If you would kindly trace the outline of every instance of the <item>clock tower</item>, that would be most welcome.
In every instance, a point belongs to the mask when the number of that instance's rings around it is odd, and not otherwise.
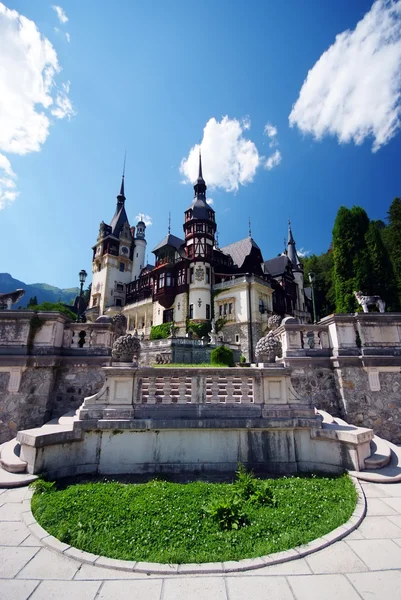
[[[213,275],[212,266],[216,227],[214,210],[206,203],[206,191],[207,187],[203,178],[201,154],[199,154],[199,169],[197,182],[194,186],[195,195],[192,205],[185,211],[185,221],[183,226],[185,235],[185,249],[186,255],[189,260],[189,271],[188,275],[189,289],[188,318],[199,322],[209,321],[211,317],[211,305],[212,299],[211,292]]]

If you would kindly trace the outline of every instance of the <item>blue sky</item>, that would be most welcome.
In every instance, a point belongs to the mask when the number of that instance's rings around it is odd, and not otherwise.
[[[0,60],[8,69],[0,106],[0,220],[2,244],[0,270],[28,283],[45,282],[62,287],[75,286],[81,267],[91,273],[91,246],[95,243],[100,221],[109,222],[113,216],[126,148],[126,210],[133,225],[138,214],[149,215],[153,224],[146,229],[150,262],[152,249],[167,232],[169,210],[172,215],[172,233],[182,236],[183,211],[192,203],[192,186],[182,182],[193,177],[198,142],[202,142],[204,175],[217,217],[220,247],[247,236],[250,216],[253,236],[267,259],[282,251],[289,216],[298,248],[318,254],[329,247],[334,218],[340,205],[363,205],[371,218],[384,218],[391,200],[400,193],[401,136],[399,132],[400,102],[401,34],[401,1],[375,3],[363,0],[324,2],[317,0],[158,1],[119,0],[111,4],[95,0],[61,0],[59,17],[49,1],[9,0],[4,4],[34,23],[42,38],[12,13],[0,11]],[[21,45],[20,26],[28,32],[30,56]],[[43,68],[52,76],[43,85]]]

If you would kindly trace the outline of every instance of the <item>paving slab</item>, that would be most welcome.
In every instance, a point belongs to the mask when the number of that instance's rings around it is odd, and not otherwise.
[[[383,501],[387,503],[390,507],[396,510],[398,514],[401,514],[401,497],[389,497],[387,498],[383,498]]]
[[[349,582],[344,575],[334,575],[326,574],[328,575],[293,576],[289,576],[287,579],[297,600],[360,600],[360,597]]]
[[[27,488],[15,488],[17,489],[12,489],[4,490],[4,495],[3,493],[1,497],[1,501],[2,503],[13,502],[21,502],[25,499],[27,490],[25,489]]]
[[[367,516],[359,527],[360,533],[367,539],[390,539],[394,537],[401,537],[401,528],[400,528],[386,517],[382,516]]]
[[[0,521],[0,546],[18,546],[24,540],[29,536],[29,532],[27,528],[23,523],[15,521],[8,522],[6,521]]]
[[[0,580],[0,600],[26,600],[38,585],[37,581],[9,580]]]
[[[41,547],[43,546],[42,542],[38,540],[35,536],[31,535],[27,535],[29,536],[22,542],[21,542],[20,546],[32,546]]]
[[[0,547],[0,578],[14,578],[20,570],[33,558],[38,551],[38,548],[20,547],[12,548],[12,551],[8,546]]]
[[[380,496],[378,497],[401,497],[401,483],[396,483],[394,484],[370,484],[376,491]],[[365,487],[364,490],[365,492]]]
[[[367,499],[387,497],[388,495],[386,491],[386,488],[390,487],[390,484],[376,484],[360,481],[364,493]]]
[[[108,580],[141,579],[157,578],[161,580],[161,575],[151,575],[150,577],[144,573],[140,573],[118,570],[111,568],[98,567],[88,564],[82,564],[74,577],[74,580]]]
[[[399,514],[395,509],[390,506],[380,498],[369,498],[368,512],[368,516],[382,516],[395,515]]]
[[[267,566],[256,571],[255,570],[255,575],[273,575],[300,575],[311,574],[312,572],[310,568],[307,563],[305,558],[298,559],[274,565]],[[253,573],[247,572],[239,572],[237,573],[227,573],[227,577],[232,576],[240,577],[249,576],[253,576]]]
[[[79,567],[80,563],[72,559],[69,559],[57,553],[51,551],[45,548],[41,548],[34,558],[22,570],[18,575],[18,578],[25,579],[45,579],[49,580],[58,579],[64,580],[72,579]],[[23,548],[20,546],[17,550],[28,550],[28,548]]]
[[[21,519],[22,507],[22,503],[4,503],[0,508],[0,521],[20,521]]]
[[[394,570],[390,571],[371,572],[367,573],[353,574],[348,575],[348,578],[364,600],[400,600],[401,594],[401,571]]]
[[[83,581],[79,582],[75,581],[63,581],[63,583],[56,581],[42,581],[29,600],[94,600],[95,597],[101,585],[101,582],[89,581]]]
[[[377,539],[373,540],[357,540],[346,542],[350,547],[371,570],[401,569],[401,549],[393,540],[387,539],[382,540]]]
[[[342,573],[363,572],[369,570],[365,564],[352,550],[345,542],[339,542],[319,552],[309,555],[306,560],[313,573],[319,574],[328,573]]]
[[[227,579],[227,588],[229,600],[243,600],[247,598],[254,600],[293,600],[293,595],[285,577],[267,577],[256,575],[251,577],[235,578]],[[202,597],[207,599],[207,596]]]
[[[139,600],[161,600],[162,580],[151,580],[126,581],[105,581],[102,585],[96,600],[120,600],[123,598]],[[210,600],[219,600],[210,595]],[[175,600],[179,600],[179,595],[173,599]],[[164,596],[163,600],[167,600],[165,596]]]
[[[201,577],[193,578],[191,577],[166,579],[164,583],[163,596],[163,600],[228,600],[226,590],[224,578],[221,576],[219,577],[213,576],[211,577]]]

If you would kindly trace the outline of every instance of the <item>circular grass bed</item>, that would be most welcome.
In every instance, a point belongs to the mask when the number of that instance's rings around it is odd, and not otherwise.
[[[118,559],[167,563],[193,563],[236,560],[261,556],[299,546],[328,533],[348,520],[354,511],[358,495],[349,476],[345,474],[337,477],[285,477],[277,479],[259,480],[242,470],[234,483],[211,483],[198,481],[182,484],[159,480],[138,484],[125,484],[113,481],[96,482],[70,485],[62,489],[46,482],[38,482],[32,501],[32,513],[43,528],[58,539],[74,547],[96,554]]]

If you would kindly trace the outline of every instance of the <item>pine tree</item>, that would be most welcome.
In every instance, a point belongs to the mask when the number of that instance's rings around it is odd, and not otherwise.
[[[370,284],[368,290],[369,294],[375,294],[380,295],[382,299],[386,301],[387,309],[392,311],[398,310],[399,306],[396,281],[393,266],[390,259],[381,234],[384,225],[382,221],[371,221],[365,237],[368,250],[371,269],[370,276]]]
[[[329,251],[320,255],[312,255],[308,257],[304,257],[302,260],[304,268],[305,286],[308,287],[308,273],[312,271],[315,275],[314,291],[315,295],[316,312],[319,319],[335,311],[335,294],[333,274],[333,254],[330,249]]]
[[[366,293],[370,291],[370,265],[369,254],[365,238],[369,225],[369,219],[364,208],[355,206],[350,209],[343,206],[338,211],[333,230],[334,283],[335,287],[336,311],[342,313],[354,312],[357,307],[354,291],[361,290]]]

